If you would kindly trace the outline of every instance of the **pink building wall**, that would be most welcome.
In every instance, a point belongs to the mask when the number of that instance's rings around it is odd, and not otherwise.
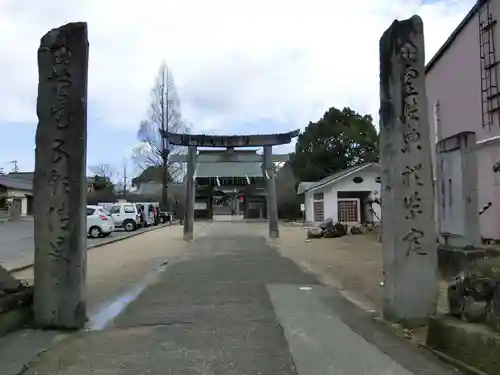
[[[491,201],[493,206],[480,217],[481,234],[484,238],[493,239],[500,239],[500,173],[494,174],[492,168],[494,163],[500,161],[500,112],[496,114],[498,117],[490,128],[483,128],[482,114],[480,37],[479,16],[484,19],[485,5],[482,5],[480,11],[477,11],[458,34],[449,47],[437,61],[428,65],[426,76],[426,86],[428,101],[428,109],[430,124],[433,130],[431,142],[434,143],[436,134],[441,139],[463,131],[473,131],[477,133],[478,147],[478,195],[479,208]],[[493,27],[496,61],[500,62],[500,1],[491,0],[489,4],[491,15],[499,24]],[[437,130],[433,106],[439,101],[439,125]],[[500,69],[497,65],[498,80],[500,84]]]

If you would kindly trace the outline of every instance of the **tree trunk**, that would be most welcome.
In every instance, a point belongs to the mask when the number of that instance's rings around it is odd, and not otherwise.
[[[168,155],[165,155],[163,159],[163,163],[162,184],[162,189],[161,204],[161,208],[164,210],[168,211]]]

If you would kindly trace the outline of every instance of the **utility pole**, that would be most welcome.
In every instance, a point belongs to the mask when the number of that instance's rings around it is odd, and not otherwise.
[[[124,158],[124,168],[123,173],[124,176],[123,181],[123,193],[124,199],[126,199],[127,191],[127,168],[126,161]]]
[[[18,162],[17,160],[13,160],[9,162],[12,164],[12,172],[17,172],[19,171],[18,166]]]

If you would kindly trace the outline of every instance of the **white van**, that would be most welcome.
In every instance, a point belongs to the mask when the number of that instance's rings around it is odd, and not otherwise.
[[[141,221],[140,214],[135,204],[130,202],[124,203],[117,203],[106,207],[106,210],[110,213],[115,227],[121,227],[128,231],[133,231],[139,228]]]
[[[149,226],[154,225],[156,224],[155,219],[155,209],[157,208],[158,204],[159,203],[153,202],[137,202],[136,205],[140,207],[140,210],[142,222],[145,227]]]

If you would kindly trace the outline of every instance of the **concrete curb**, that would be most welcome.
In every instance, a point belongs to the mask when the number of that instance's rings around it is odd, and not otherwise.
[[[170,226],[167,224],[161,224],[156,226],[146,228],[142,230],[138,230],[127,235],[122,237],[116,238],[112,238],[107,241],[88,246],[87,247],[87,251],[100,247],[113,243],[118,242],[152,231]],[[35,263],[32,263],[21,266],[12,268],[7,270],[10,273],[14,273],[26,270],[33,267]],[[178,223],[173,222],[171,226],[173,226]]]
[[[455,367],[466,375],[491,375],[484,372],[479,369],[464,362],[456,358],[439,351],[428,346],[426,343],[415,340],[404,340],[413,345],[429,352],[435,356],[443,362]],[[373,316],[374,321],[384,325],[395,335],[403,339],[401,335],[403,329],[401,325],[391,323],[383,318],[379,313],[375,313]]]
[[[433,354],[441,360],[457,368],[462,371],[467,375],[490,375],[474,367],[463,362],[456,358],[450,356],[444,353],[434,349],[424,344],[419,344],[417,345],[427,350]]]

